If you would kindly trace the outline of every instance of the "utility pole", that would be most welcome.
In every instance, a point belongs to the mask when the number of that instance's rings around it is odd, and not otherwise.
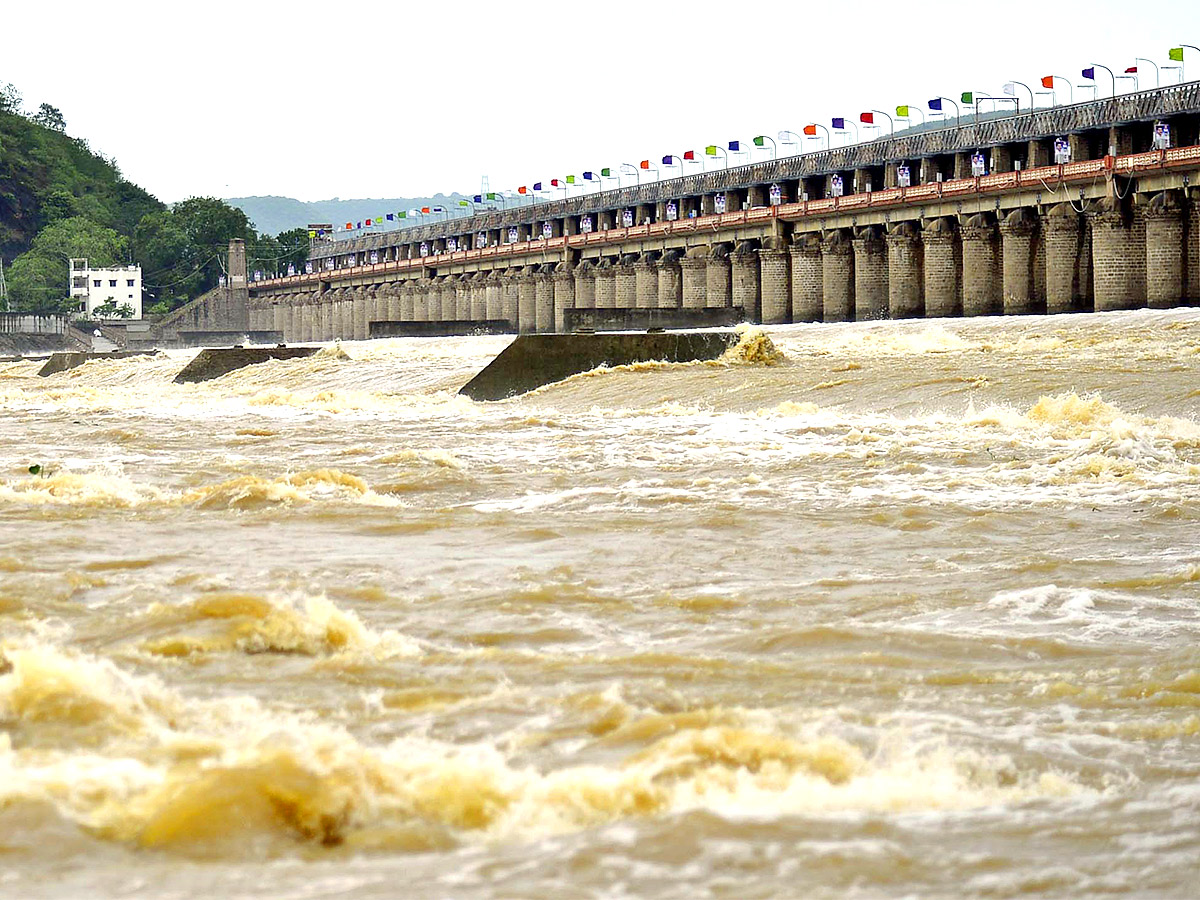
[[[3,261],[4,260],[0,259],[0,310],[7,312],[11,312],[4,274]]]

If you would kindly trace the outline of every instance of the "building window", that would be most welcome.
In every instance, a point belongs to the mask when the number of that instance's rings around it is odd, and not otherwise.
[[[117,287],[117,280],[112,278],[109,282],[110,287]]]
[[[129,288],[133,288],[135,286],[135,282],[132,278],[127,280],[127,285]]]
[[[98,288],[101,287],[101,280],[97,279],[96,278],[93,282],[94,287]]]

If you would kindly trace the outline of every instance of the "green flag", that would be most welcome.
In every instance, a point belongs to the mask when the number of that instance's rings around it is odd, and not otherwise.
[[[760,136],[753,137],[753,142],[755,146],[759,147],[763,147],[765,142],[765,136]]]
[[[601,170],[600,175],[603,177],[611,177],[611,169],[607,167]]]
[[[716,156],[718,149],[716,145],[710,145],[705,148],[706,155],[712,156]]]
[[[402,211],[396,214],[399,219],[406,219],[408,215],[407,211]]]
[[[961,101],[963,104],[970,105],[974,103],[973,92],[963,92],[961,95]]]
[[[910,110],[908,105],[901,105],[896,107],[896,114],[898,117],[907,118],[910,116]]]
[[[567,175],[565,181],[569,184],[575,184],[575,175]]]
[[[1181,62],[1184,60],[1183,47],[1177,47],[1169,49],[1169,60]]]
[[[496,193],[492,192],[486,195],[486,200],[493,201],[497,199]]]
[[[457,204],[461,207],[467,207],[470,205],[468,201],[464,200],[460,200]]]

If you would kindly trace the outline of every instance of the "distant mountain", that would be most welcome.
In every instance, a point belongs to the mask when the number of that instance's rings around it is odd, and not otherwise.
[[[226,198],[225,202],[242,210],[260,233],[274,234],[315,223],[329,223],[341,228],[347,222],[356,222],[414,208],[438,205],[457,206],[460,200],[469,199],[466,195],[456,194],[448,195],[438,194],[432,197],[341,200],[337,198],[320,201],[306,202],[287,197],[265,196]]]

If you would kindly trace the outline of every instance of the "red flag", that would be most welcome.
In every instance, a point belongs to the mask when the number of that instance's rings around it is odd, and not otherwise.
[[[867,124],[874,124],[874,116],[872,112],[864,112],[860,114],[860,122]]]
[[[372,219],[369,218],[365,220],[365,223],[367,227],[371,227],[372,225]]]
[[[1126,74],[1136,74],[1138,70],[1136,65],[1127,68],[1124,70]]]
[[[648,159],[640,161],[640,169],[650,169],[650,163]]]
[[[423,214],[430,214],[431,210],[430,207],[423,207],[421,210]]]
[[[1054,89],[1054,76],[1052,75],[1041,77],[1041,82],[1042,86],[1048,89]]]
[[[555,178],[556,179],[552,179],[550,183],[554,187],[560,186],[560,182],[559,179]]]
[[[345,226],[346,230],[352,230],[353,226],[353,222],[347,222]]]
[[[817,134],[817,129],[815,124],[810,124],[803,127],[803,132],[805,135],[814,136]]]
[[[529,191],[527,191],[527,186],[520,186],[518,189],[518,193],[521,194],[525,194]]]
[[[683,155],[683,159],[688,160],[695,160],[695,155],[694,151],[688,150]]]

